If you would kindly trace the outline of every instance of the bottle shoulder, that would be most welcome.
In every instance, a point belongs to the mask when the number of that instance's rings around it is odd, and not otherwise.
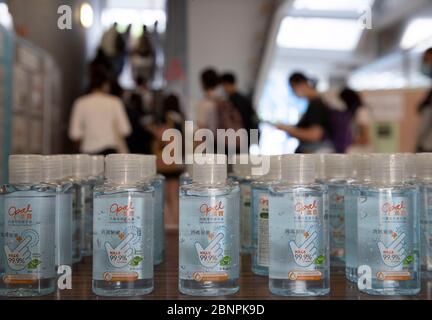
[[[207,196],[212,195],[212,196],[223,195],[234,194],[239,193],[239,184],[236,182],[227,181],[226,183],[220,184],[207,184],[193,183],[185,185],[180,186],[180,191],[181,195]]]
[[[46,183],[41,183],[39,184],[12,184],[4,185],[3,191],[6,196],[11,195],[15,195],[19,194],[21,196],[35,196],[39,194],[44,194],[44,196],[54,196],[58,189],[58,185],[53,183],[54,184]]]
[[[286,193],[303,192],[308,193],[308,192],[325,194],[329,191],[327,185],[323,184],[316,183],[306,184],[291,184],[284,182],[273,183],[269,188],[272,193]]]
[[[95,186],[94,190],[95,194],[99,195],[104,194],[130,193],[152,193],[156,190],[155,189],[153,185],[147,182],[140,183],[131,185],[120,185],[106,182],[103,184]]]

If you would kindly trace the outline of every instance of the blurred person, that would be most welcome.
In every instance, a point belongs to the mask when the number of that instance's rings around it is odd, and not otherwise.
[[[225,92],[233,106],[238,110],[241,116],[244,127],[248,132],[253,129],[259,129],[259,120],[251,101],[248,97],[239,92],[237,85],[237,81],[235,75],[232,73],[226,73],[221,76],[221,83]],[[250,140],[249,143],[250,146]]]
[[[308,103],[307,109],[296,126],[290,126],[282,124],[276,124],[277,128],[288,133],[291,136],[298,139],[300,143],[295,153],[307,153],[330,152],[334,149],[333,145],[329,138],[331,134],[331,130],[328,111],[328,107],[320,96],[312,81],[307,78],[304,74],[296,72],[289,77],[289,83],[293,90],[294,94],[300,98],[304,98],[307,99]]]
[[[109,71],[118,77],[118,40],[120,36],[121,36],[117,30],[118,23],[115,23],[103,34],[100,46],[100,50],[109,63]]]
[[[126,114],[122,101],[118,98],[109,94],[109,79],[105,74],[102,73],[92,76],[91,83],[91,92],[78,99],[73,106],[68,135],[72,141],[76,142],[78,148],[81,153],[105,155],[120,152],[125,152],[123,148],[124,138],[128,136],[131,132],[131,126]]]
[[[127,56],[129,52],[129,46],[131,34],[132,25],[130,24],[129,24],[126,29],[124,33],[117,33],[116,42],[115,41],[116,51],[114,61],[115,61],[114,68],[114,73],[117,79],[119,77],[123,70],[126,63]]]
[[[432,152],[432,89],[430,89],[424,99],[418,107],[418,111],[420,119],[420,123],[417,140],[417,152]],[[426,76],[432,79],[432,47],[425,51],[422,58],[421,67],[421,73]]]
[[[147,79],[143,77],[140,76],[135,79],[136,87],[134,93],[140,96],[143,105],[143,109],[148,111],[149,112],[153,110],[154,108],[154,102],[153,93],[151,89],[149,88]]]
[[[153,80],[153,76],[155,67],[155,50],[152,43],[146,26],[144,24],[142,34],[138,40],[136,47],[132,50],[131,60],[132,74],[134,79],[141,77],[146,79],[150,81]]]
[[[370,127],[372,120],[372,116],[370,110],[365,106],[359,93],[347,87],[342,89],[339,96],[345,105],[346,109],[350,115],[352,127],[352,144],[348,149],[348,153],[369,153],[373,151],[370,133],[371,131]]]

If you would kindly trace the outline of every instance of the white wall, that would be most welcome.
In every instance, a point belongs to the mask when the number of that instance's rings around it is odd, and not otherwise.
[[[188,0],[188,83],[191,103],[200,98],[201,94],[199,76],[202,69],[210,66],[214,67],[219,71],[234,71],[237,75],[241,90],[249,92],[254,87],[255,75],[258,67],[260,50],[263,43],[263,37],[268,17],[264,0]]]

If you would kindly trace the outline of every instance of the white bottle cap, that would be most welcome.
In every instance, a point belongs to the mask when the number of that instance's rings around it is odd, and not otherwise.
[[[405,182],[405,158],[399,155],[395,154],[371,154],[371,181],[381,184],[386,184],[401,183]]]
[[[321,154],[314,154],[315,159],[316,175],[316,179],[320,180],[324,180],[326,178],[325,169],[325,156],[328,155],[323,153]]]
[[[268,180],[272,180],[276,181],[281,179],[282,175],[282,160],[283,156],[281,155],[276,155],[272,156],[269,156],[269,157],[270,166],[269,171],[267,175],[265,175],[264,179]],[[264,156],[264,157],[268,157],[268,156]]]
[[[416,176],[421,180],[432,180],[432,153],[419,153],[415,155],[416,161],[416,165],[417,169]]]
[[[52,155],[48,156],[44,156],[42,161],[43,179],[44,182],[55,182],[60,181],[64,178],[63,173],[62,167],[63,157],[58,155]]]
[[[104,175],[104,171],[105,157],[101,155],[95,155],[90,157],[90,175],[93,177],[97,177],[102,176]]]
[[[212,184],[225,183],[227,179],[227,159],[226,155],[220,154],[205,154],[201,155],[195,155],[194,159],[193,174],[193,182],[205,184]]]
[[[281,160],[282,176],[282,180],[292,184],[309,184],[314,182],[316,177],[316,159],[314,155],[306,154],[293,154],[289,155],[284,155]]]
[[[75,155],[71,155],[72,163],[72,176],[78,179],[87,179],[90,175],[90,157],[89,155],[81,154],[77,154]]]
[[[157,169],[156,165],[157,157],[154,155],[141,155],[142,161],[142,177],[143,179],[147,179],[151,177],[154,177],[157,173]]]
[[[42,161],[43,157],[40,155],[9,155],[9,182],[12,184],[33,184],[42,182]]]
[[[346,180],[352,176],[352,167],[351,160],[349,156],[344,154],[328,154],[324,156],[325,170],[325,175],[327,180],[333,179],[336,180]]]
[[[355,180],[358,181],[365,181],[370,180],[371,176],[371,155],[369,154],[353,154],[352,156],[351,154],[351,159],[353,170],[353,175]]]
[[[264,161],[265,161],[262,156],[256,155],[243,154],[239,154],[232,157],[230,161],[233,165],[232,167],[234,175],[237,177],[245,179],[256,179],[263,175],[267,174],[269,172],[263,172],[263,166],[258,165]]]
[[[142,181],[142,156],[134,154],[112,154],[105,157],[106,170],[105,174],[107,181],[112,183],[119,184],[134,184],[138,182]]]
[[[404,158],[405,160],[405,181],[411,181],[416,180],[417,176],[416,169],[416,158],[415,154],[411,153],[403,153],[397,155],[400,156]]]
[[[62,169],[62,178],[70,178],[73,176],[72,163],[72,156],[70,155],[60,155],[61,159],[62,159],[61,163]]]

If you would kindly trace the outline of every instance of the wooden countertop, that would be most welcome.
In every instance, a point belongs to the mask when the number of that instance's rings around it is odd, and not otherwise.
[[[335,270],[331,276],[331,292],[328,296],[308,298],[287,298],[275,296],[270,293],[268,289],[268,282],[267,278],[254,275],[250,269],[250,256],[243,256],[240,283],[240,289],[238,293],[231,296],[214,298],[219,300],[232,299],[249,299],[266,300],[295,299],[317,299],[321,300],[344,299],[352,300],[367,299],[432,299],[432,280],[427,281],[423,279],[421,294],[411,297],[392,297],[370,296],[361,293],[357,290],[356,286],[346,281],[342,270]],[[194,297],[186,296],[179,293],[178,288],[178,233],[174,232],[168,232],[166,236],[167,251],[165,257],[165,262],[155,268],[155,287],[153,292],[146,296],[130,298],[118,298],[121,299],[144,299],[148,300],[161,299],[180,299],[185,300],[200,299]],[[98,297],[92,293],[91,284],[91,258],[86,258],[83,262],[74,266],[73,275],[73,290],[58,291],[58,292],[49,296],[34,298],[31,299],[67,300],[74,299],[93,300],[97,299],[104,300],[113,298]]]

